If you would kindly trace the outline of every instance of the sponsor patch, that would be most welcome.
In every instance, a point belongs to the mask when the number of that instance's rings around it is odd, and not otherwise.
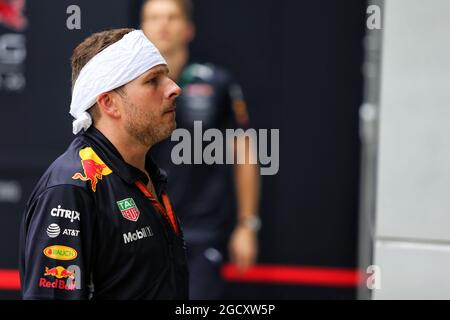
[[[90,181],[92,191],[96,192],[98,181],[103,179],[103,176],[106,176],[112,173],[112,171],[99,157],[94,151],[91,147],[88,147],[80,150],[79,155],[81,159],[81,164],[83,169],[83,173],[78,172],[73,175],[72,179],[76,180],[78,179],[84,181]]]
[[[52,245],[54,246],[49,246],[44,249],[43,251],[44,255],[51,259],[58,260],[64,260],[62,261],[72,260],[76,258],[77,256],[77,251],[73,248],[61,245]]]
[[[140,212],[132,198],[128,198],[116,202],[124,218],[135,222],[137,221],[140,215]]]
[[[51,238],[55,238],[58,237],[61,231],[61,230],[58,224],[53,223],[48,226],[46,231],[48,236]]]
[[[153,233],[150,227],[148,226],[143,228],[142,228],[133,232],[124,233],[123,236],[124,243],[126,244],[149,237],[153,236]]]

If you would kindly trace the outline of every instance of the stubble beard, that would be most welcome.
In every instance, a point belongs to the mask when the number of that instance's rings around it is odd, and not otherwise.
[[[169,137],[176,127],[176,122],[174,121],[169,126],[165,123],[158,123],[158,122],[154,114],[150,113],[146,113],[138,110],[136,106],[128,101],[126,121],[125,122],[125,129],[130,136],[144,146],[149,147]],[[163,118],[166,115],[162,115]]]

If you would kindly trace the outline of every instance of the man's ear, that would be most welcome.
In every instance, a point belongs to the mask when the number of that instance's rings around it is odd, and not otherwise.
[[[115,96],[113,92],[107,92],[99,95],[96,100],[97,104],[102,112],[103,113],[113,118],[119,118],[120,116],[120,111],[118,107],[118,97]]]

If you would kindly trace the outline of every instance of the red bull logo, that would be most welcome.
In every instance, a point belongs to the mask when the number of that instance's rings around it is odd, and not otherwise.
[[[22,31],[26,28],[27,24],[27,20],[23,13],[25,6],[25,0],[0,0],[0,23],[7,27],[16,31]]]
[[[102,180],[103,177],[112,173],[112,170],[107,167],[106,165],[90,147],[82,149],[79,153],[81,160],[82,167],[84,172],[84,175],[78,172],[73,175],[72,179],[79,179],[83,181],[91,181],[91,188],[93,192],[96,192],[96,188],[99,180]]]
[[[52,282],[47,280],[47,279],[41,277],[39,280],[39,287],[46,288],[57,289],[61,290],[72,291],[77,290],[76,284],[74,283],[67,283],[66,280],[62,280],[56,279]]]
[[[75,277],[75,271],[70,271],[61,266],[57,266],[49,269],[48,267],[45,267],[45,271],[44,276],[52,276],[57,278],[58,279],[69,278],[74,279]]]

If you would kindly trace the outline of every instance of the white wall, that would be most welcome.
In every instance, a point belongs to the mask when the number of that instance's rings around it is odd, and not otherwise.
[[[376,214],[376,235],[374,264],[381,266],[381,289],[374,291],[374,299],[396,299],[437,298],[450,299],[450,199],[450,0],[385,0],[384,14],[381,86],[381,103]]]

